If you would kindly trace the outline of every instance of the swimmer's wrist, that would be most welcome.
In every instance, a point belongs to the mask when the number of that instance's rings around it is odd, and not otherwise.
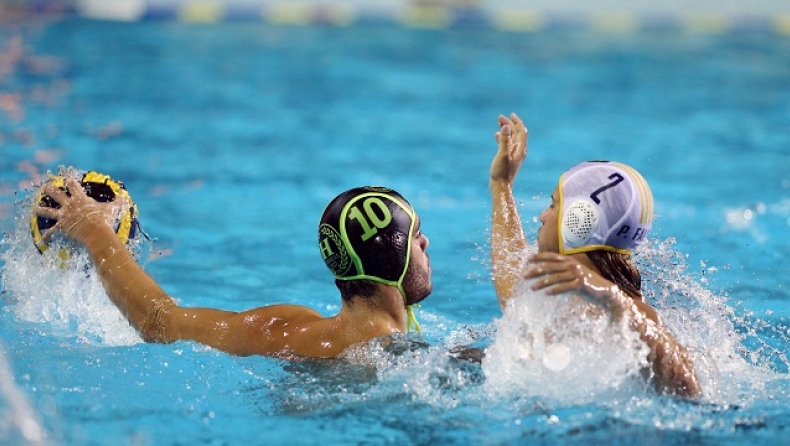
[[[513,183],[513,179],[501,178],[495,178],[491,177],[489,181],[489,185],[492,190],[499,189],[504,189],[509,192],[512,191]]]
[[[114,232],[111,227],[106,224],[99,222],[91,222],[77,229],[76,234],[72,237],[76,241],[88,247],[96,245],[107,245],[111,239],[117,239]]]
[[[115,253],[121,250],[128,252],[126,248],[118,239],[110,227],[104,225],[100,225],[89,230],[82,236],[78,238],[75,237],[75,240],[84,246],[92,255],[97,262],[105,261]]]

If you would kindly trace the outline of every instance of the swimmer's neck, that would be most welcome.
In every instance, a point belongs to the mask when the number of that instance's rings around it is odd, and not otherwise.
[[[376,293],[371,297],[357,297],[349,301],[344,300],[338,317],[351,321],[355,321],[355,325],[359,327],[374,325],[382,328],[386,327],[392,332],[406,333],[406,310],[403,297],[395,286],[377,284]]]

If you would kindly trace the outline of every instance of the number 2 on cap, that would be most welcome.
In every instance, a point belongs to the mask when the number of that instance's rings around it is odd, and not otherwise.
[[[613,187],[623,181],[624,177],[620,174],[615,172],[607,178],[614,180],[599,188],[592,193],[590,197],[596,204],[600,204],[600,200],[598,197],[598,195],[608,189]]]
[[[392,220],[392,215],[389,209],[381,199],[376,197],[370,197],[365,199],[362,205],[366,215],[364,215],[357,206],[353,206],[349,212],[348,218],[357,220],[363,229],[362,241],[366,241],[375,235],[379,229],[385,228]],[[383,214],[383,218],[379,217],[374,209],[374,205]]]

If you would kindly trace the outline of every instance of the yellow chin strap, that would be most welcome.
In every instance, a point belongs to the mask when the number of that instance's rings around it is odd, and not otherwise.
[[[412,305],[406,306],[406,313],[407,317],[406,324],[407,332],[414,331],[421,334],[421,327],[416,317],[414,310],[420,308],[420,304],[414,304]]]

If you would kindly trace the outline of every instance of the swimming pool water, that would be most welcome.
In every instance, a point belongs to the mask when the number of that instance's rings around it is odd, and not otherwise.
[[[389,26],[277,27],[243,22],[202,26],[168,22],[120,24],[69,19],[36,28],[2,28],[6,56],[14,36],[22,36],[24,55],[6,60],[0,91],[24,116],[0,109],[0,226],[3,230],[1,335],[10,380],[5,380],[0,405],[0,439],[24,445],[22,420],[39,427],[48,444],[541,444],[777,444],[788,439],[788,254],[790,245],[790,40],[759,33],[712,35],[661,33],[610,35],[558,31],[524,34],[479,30],[424,31]],[[237,358],[190,343],[144,345],[109,302],[94,277],[45,267],[26,238],[24,196],[34,178],[61,165],[100,170],[124,181],[139,206],[144,230],[154,238],[146,268],[181,304],[238,310],[279,302],[306,304],[329,316],[339,309],[339,297],[315,247],[317,221],[326,203],[340,191],[363,184],[389,185],[409,198],[424,222],[434,274],[434,292],[419,311],[425,337],[399,340],[390,346],[375,344],[343,361],[287,362],[261,357]],[[650,244],[639,253],[651,296],[675,334],[692,349],[706,394],[698,404],[655,395],[633,376],[617,339],[598,351],[582,341],[568,373],[553,373],[497,341],[520,327],[502,318],[488,276],[488,166],[493,153],[497,114],[519,112],[530,128],[530,152],[517,184],[527,234],[533,234],[559,174],[579,161],[604,158],[622,161],[641,170],[654,191],[657,216]],[[465,344],[502,347],[481,366],[452,358],[447,350]],[[608,364],[621,365],[621,371],[604,372]]]

